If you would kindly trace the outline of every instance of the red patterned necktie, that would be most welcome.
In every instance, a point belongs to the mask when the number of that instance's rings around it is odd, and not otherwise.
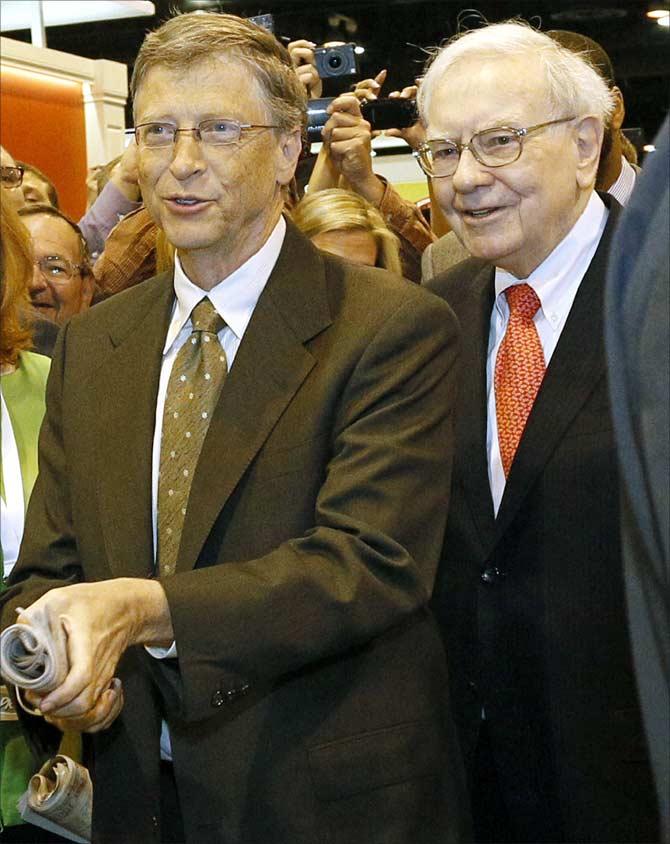
[[[504,472],[507,477],[526,423],[545,373],[546,368],[543,350],[533,318],[540,306],[540,301],[534,290],[527,284],[519,284],[508,288],[505,293],[509,305],[510,313],[507,329],[498,351],[495,368],[495,387],[496,413],[500,451]]]

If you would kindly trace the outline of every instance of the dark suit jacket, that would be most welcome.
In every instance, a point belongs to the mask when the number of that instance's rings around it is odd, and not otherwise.
[[[623,480],[622,517],[628,609],[636,670],[664,826],[664,841],[670,843],[670,388],[670,246],[670,186],[668,180],[670,160],[670,122],[667,118],[655,142],[657,151],[648,158],[620,224],[610,257],[606,306],[606,334],[613,413]]]
[[[461,324],[463,339],[462,374],[456,423],[456,445],[451,503],[434,604],[446,638],[453,703],[467,768],[473,761],[483,705],[508,807],[519,825],[519,841],[652,842],[655,832],[647,759],[640,733],[639,713],[630,657],[621,572],[618,511],[618,477],[606,380],[602,317],[606,256],[617,209],[613,207],[603,238],[581,284],[532,411],[510,471],[498,516],[495,520],[487,472],[486,362],[490,320],[494,301],[494,268],[472,258],[429,284],[452,306]]]
[[[451,310],[434,296],[383,271],[358,268],[319,253],[291,226],[276,266],[257,305],[212,418],[195,476],[175,576],[164,581],[179,653],[178,660],[155,661],[139,648],[129,650],[118,669],[127,694],[124,712],[108,731],[94,738],[94,841],[157,841],[160,717],[169,722],[176,778],[189,842],[232,844],[415,844],[460,841],[459,759],[445,698],[446,670],[441,640],[427,607],[443,534],[452,450],[457,327]],[[14,573],[3,622],[12,621],[12,608],[63,582],[152,574],[151,449],[161,354],[173,301],[171,278],[163,274],[100,304],[61,331],[47,393],[47,415],[41,438],[41,470],[27,519],[25,545]]]

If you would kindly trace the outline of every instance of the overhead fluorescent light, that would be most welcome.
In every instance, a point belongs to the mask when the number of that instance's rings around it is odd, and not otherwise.
[[[92,0],[43,0],[42,5],[44,25],[48,27],[132,17],[151,16],[155,14],[155,6],[151,0]],[[0,0],[0,31],[7,32],[31,28],[37,9],[37,0]]]

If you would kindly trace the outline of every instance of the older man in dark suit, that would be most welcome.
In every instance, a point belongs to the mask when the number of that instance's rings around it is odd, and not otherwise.
[[[135,65],[133,89],[141,187],[146,206],[178,251],[175,270],[119,295],[63,328],[56,350],[41,443],[41,471],[27,520],[27,539],[5,598],[3,625],[24,605],[20,621],[46,623],[55,638],[68,641],[69,671],[62,685],[35,701],[50,724],[93,732],[94,842],[179,840],[233,844],[420,844],[460,841],[459,756],[446,705],[446,674],[442,644],[427,607],[439,555],[451,463],[457,329],[451,309],[430,294],[382,271],[360,269],[318,253],[282,216],[282,189],[293,175],[301,145],[305,95],[285,49],[264,29],[227,15],[195,14],[176,17],[146,38]]]
[[[624,606],[619,536],[618,479],[605,370],[602,317],[606,255],[618,204],[593,192],[605,120],[613,104],[605,83],[582,59],[527,26],[510,22],[467,33],[444,48],[431,64],[421,89],[420,104],[428,136],[420,158],[450,224],[473,258],[432,282],[431,287],[452,305],[462,325],[464,347],[451,502],[434,603],[443,627],[451,668],[452,699],[471,780],[474,816],[479,842],[649,842],[657,835],[653,790],[642,734]]]

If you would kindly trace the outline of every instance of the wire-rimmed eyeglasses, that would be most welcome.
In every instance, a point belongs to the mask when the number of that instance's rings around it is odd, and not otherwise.
[[[448,139],[427,140],[414,152],[419,164],[426,175],[435,178],[441,178],[451,176],[455,173],[463,151],[469,149],[476,160],[482,165],[493,168],[505,166],[518,160],[522,153],[524,137],[543,128],[575,119],[574,116],[549,121],[525,128],[515,128],[504,126],[487,129],[474,134],[468,143],[461,143]]]
[[[0,166],[0,182],[4,188],[11,188],[9,189],[20,187],[22,184],[24,172],[24,168],[21,166],[15,165],[17,166]]]
[[[50,281],[67,281],[72,279],[77,272],[81,272],[85,266],[81,264],[74,264],[67,259],[60,256],[54,255],[41,258],[34,261],[34,265],[38,268],[43,277]]]
[[[194,133],[197,140],[207,145],[216,146],[224,146],[234,144],[239,141],[243,132],[258,129],[276,129],[281,127],[274,125],[242,123],[236,120],[228,118],[215,118],[202,121],[195,127],[179,128],[170,123],[162,122],[153,122],[140,124],[132,129],[126,130],[126,134],[133,134],[139,148],[166,148],[174,144],[179,133],[185,132]]]

